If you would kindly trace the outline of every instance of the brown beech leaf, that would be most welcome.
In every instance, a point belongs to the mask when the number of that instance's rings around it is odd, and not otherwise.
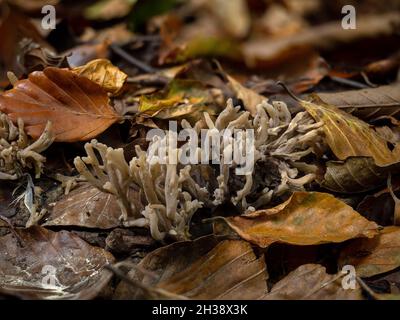
[[[271,209],[260,210],[240,216],[230,217],[223,220],[244,239],[264,248],[275,242],[287,243],[297,245],[312,245],[332,242],[337,243],[358,237],[374,237],[378,232],[378,226],[375,222],[370,222],[355,211],[348,205],[329,194],[316,192],[295,192],[287,201]]]
[[[117,203],[114,195],[105,193],[88,184],[85,184],[73,190],[67,195],[63,195],[56,203],[44,225],[47,226],[76,226],[90,228],[108,229],[117,227],[121,225],[120,217],[121,213],[120,208]]]
[[[266,294],[264,298],[266,300],[362,300],[362,295],[360,287],[357,285],[355,290],[344,290],[342,284],[342,274],[334,275],[327,274],[325,267],[317,264],[306,264],[299,267],[290,273],[284,278],[274,285],[270,293]]]
[[[387,167],[379,167],[375,165],[373,159],[369,157],[351,157],[343,161],[328,161],[326,164],[326,170],[323,176],[318,178],[318,181],[321,186],[332,191],[344,193],[358,193],[372,190],[385,183],[389,173],[393,173],[398,172],[400,168],[399,164],[395,164]]]
[[[349,244],[341,253],[339,265],[353,265],[356,269],[357,275],[361,277],[369,277],[390,271],[400,267],[400,227],[390,226],[384,228],[378,236],[372,239],[356,239]]]
[[[38,138],[45,128],[47,121],[51,121],[53,125],[53,130],[56,136],[56,141],[63,142],[70,142],[88,140],[95,137],[121,118],[109,104],[109,99],[106,92],[97,84],[84,77],[79,76],[68,70],[49,67],[42,71],[37,71],[30,74],[28,78],[17,82],[12,89],[0,95],[0,110],[8,115],[15,123],[19,117],[24,120],[26,132],[34,138]]]
[[[217,237],[209,236],[192,241],[179,242],[158,249],[149,254],[139,263],[138,267],[129,272],[128,276],[140,282],[145,286],[158,288],[177,295],[192,299],[256,299],[262,297],[267,291],[266,281],[267,277],[265,262],[263,256],[257,258],[248,242],[237,240],[231,240],[219,241]],[[122,299],[145,298],[141,289],[132,287],[122,281],[117,288],[115,298]]]
[[[35,226],[25,229],[16,229],[12,232],[0,238],[0,288],[4,291],[21,298],[36,299],[90,299],[96,297],[107,284],[111,278],[111,274],[103,269],[104,265],[111,263],[115,260],[111,254],[100,248],[91,246],[77,236],[67,231],[54,232],[39,226]],[[53,284],[47,276],[51,273],[55,275]]]
[[[73,68],[72,71],[77,74],[85,77],[95,82],[107,91],[116,94],[120,91],[128,75],[123,72],[117,67],[112,64],[109,60],[105,59],[95,59],[82,66]]]
[[[317,121],[324,121],[323,127],[327,143],[332,151],[339,160],[344,160],[350,157],[372,157],[376,165],[380,167],[384,167],[396,163],[400,161],[400,145],[395,145],[392,151],[387,141],[365,122],[341,110],[334,106],[323,103],[319,101],[318,104],[313,102],[303,101],[300,103],[311,115]]]
[[[313,94],[312,96],[314,100],[320,99],[323,103],[336,106],[341,109],[353,114],[358,117],[365,120],[375,119],[382,116],[391,116],[400,120],[400,83],[384,86],[376,88],[371,88],[359,90],[355,90],[333,93],[323,93]]]

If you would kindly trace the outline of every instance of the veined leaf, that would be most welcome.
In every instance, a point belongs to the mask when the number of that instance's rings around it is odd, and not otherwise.
[[[31,73],[28,78],[17,82],[13,88],[0,95],[0,110],[5,113],[15,122],[20,118],[24,120],[26,132],[34,138],[38,138],[43,131],[48,121],[52,122],[52,127],[57,141],[68,142],[88,140],[95,137],[121,118],[109,104],[109,99],[106,92],[97,84],[85,77],[79,76],[68,70],[50,67],[44,70]]]
[[[242,238],[261,247],[267,247],[274,242],[278,242],[299,245],[312,245],[332,242],[337,243],[358,237],[366,237],[371,238],[378,234],[378,224],[367,220],[345,203],[328,194],[315,192],[295,192],[287,201],[271,209],[261,210],[246,214],[241,216],[230,217],[224,219],[231,228]]]
[[[158,249],[147,255],[139,264],[137,269],[133,269],[128,274],[131,278],[141,282],[143,286],[150,288],[157,288],[182,297],[194,299],[254,299],[261,298],[267,290],[266,282],[267,276],[264,257],[256,257],[249,243],[239,240],[231,240],[219,241],[217,237],[212,236],[200,238],[194,241],[179,242]],[[116,297],[121,299],[144,298],[142,290],[122,282],[116,289]],[[148,272],[144,273],[137,270],[145,270]],[[153,277],[147,275],[152,273]]]
[[[391,116],[397,118],[400,116],[400,84],[392,84],[394,85],[381,86],[376,88],[372,88],[359,90],[352,90],[334,93],[323,93],[313,94],[312,97],[314,101],[318,101],[318,99],[324,103],[331,105],[334,105],[339,108],[353,114],[362,119],[368,120],[377,118],[381,116]]]
[[[384,139],[372,128],[365,122],[333,106],[322,103],[317,104],[313,102],[304,101],[300,102],[316,121],[324,121],[323,127],[327,143],[336,157],[340,160],[345,160],[350,157],[372,157],[376,165],[382,167],[396,163],[400,161],[400,146],[396,145],[392,151],[388,143],[389,142]]]

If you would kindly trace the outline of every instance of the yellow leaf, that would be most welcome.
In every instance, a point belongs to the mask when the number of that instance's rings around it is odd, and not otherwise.
[[[117,94],[122,87],[127,77],[128,76],[117,67],[112,64],[109,60],[105,59],[95,59],[82,66],[76,67],[72,69],[73,72],[81,76],[83,76],[97,83],[107,91],[113,94]]]
[[[326,104],[317,99],[317,103],[305,101],[301,102],[302,106],[307,110],[316,121],[324,121],[323,129],[326,136],[326,140],[332,151],[339,160],[344,160],[352,156],[357,157],[357,156],[372,157],[376,165],[382,167],[396,163],[400,161],[400,148],[398,145],[392,150],[388,147],[388,142],[384,139],[367,123],[333,106]]]
[[[231,228],[235,231],[244,239],[262,247],[266,247],[275,242],[285,243],[297,245],[312,245],[332,242],[337,243],[358,237],[366,237],[371,238],[378,234],[378,225],[366,219],[346,204],[329,194],[316,192],[295,192],[287,201],[271,209],[261,210],[240,216],[226,218],[225,220]]]

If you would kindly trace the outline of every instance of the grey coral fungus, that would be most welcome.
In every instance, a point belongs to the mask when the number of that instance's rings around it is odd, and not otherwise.
[[[195,211],[201,207],[210,208],[229,200],[243,211],[252,210],[264,206],[270,202],[272,198],[291,190],[302,190],[303,186],[315,179],[314,167],[307,165],[299,160],[323,147],[321,136],[321,123],[316,123],[307,112],[300,112],[293,118],[284,102],[264,102],[258,105],[255,117],[251,117],[250,113],[232,105],[232,101],[228,99],[227,106],[214,121],[204,112],[204,120],[192,126],[184,119],[181,124],[183,128],[178,136],[185,130],[189,130],[188,141],[178,147],[176,141],[179,133],[169,130],[165,134],[152,136],[147,152],[136,146],[136,155],[128,164],[124,158],[123,149],[114,149],[94,140],[84,146],[88,156],[75,158],[75,165],[80,174],[100,190],[115,195],[123,213],[121,217],[126,226],[135,226],[148,227],[154,239],[161,240],[168,235],[182,240],[189,236],[188,229],[190,221]],[[206,168],[211,172],[208,182],[201,178],[196,173]],[[217,148],[209,148],[213,143],[217,144]],[[139,193],[139,200],[131,195]],[[207,129],[201,128],[205,121]],[[255,174],[262,167],[262,173]]]
[[[15,126],[6,114],[0,113],[0,180],[16,180],[22,176],[24,168],[33,168],[35,171],[35,176],[39,178],[46,158],[40,154],[50,146],[54,140],[54,136],[51,130],[51,124],[49,121],[41,135],[35,142],[30,142],[24,130],[24,124],[22,120],[18,118],[18,127]]]

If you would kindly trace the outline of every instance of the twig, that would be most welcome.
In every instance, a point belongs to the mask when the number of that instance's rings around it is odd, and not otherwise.
[[[275,84],[282,86],[289,95],[290,96],[295,100],[298,102],[302,102],[302,100],[295,95],[286,85],[286,84],[280,81],[279,81]]]
[[[115,267],[112,265],[106,265],[105,268],[106,269],[112,272],[124,281],[126,282],[133,287],[142,289],[147,296],[151,299],[158,299],[163,298],[179,300],[187,300],[187,298],[186,297],[169,292],[160,288],[152,288],[143,284],[139,281],[132,279],[123,273],[120,269]]]
[[[330,79],[338,83],[352,87],[360,89],[364,89],[369,87],[368,86],[361,83],[353,80],[340,78],[341,77],[330,76]]]
[[[110,47],[115,53],[136,67],[143,71],[147,73],[154,73],[158,71],[158,70],[137,59],[124,50],[119,46],[115,44],[111,44]]]

